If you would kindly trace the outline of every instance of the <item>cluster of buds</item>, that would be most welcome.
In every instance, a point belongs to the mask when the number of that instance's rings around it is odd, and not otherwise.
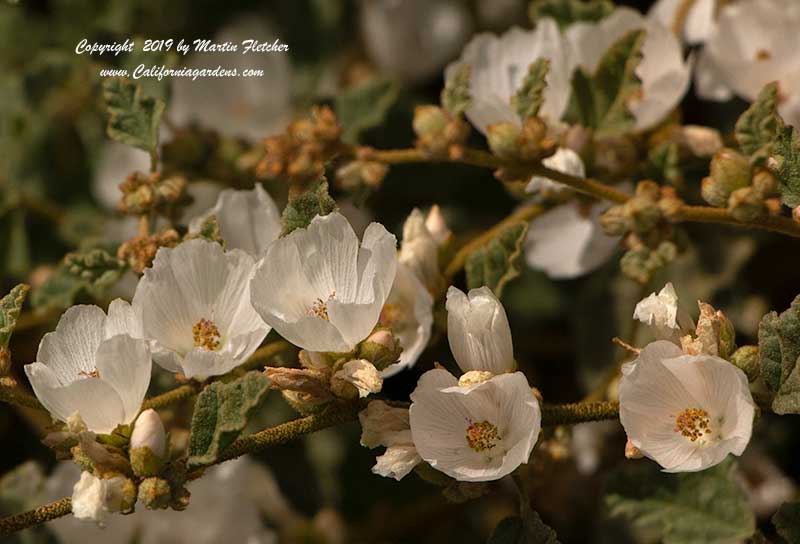
[[[378,329],[373,333],[350,353],[340,354],[300,351],[299,358],[302,368],[267,367],[264,372],[271,380],[271,388],[280,390],[287,401],[302,414],[306,415],[317,412],[323,407],[335,399],[354,400],[382,390],[381,370],[398,361],[402,349],[394,335],[387,329]]]
[[[379,188],[389,169],[385,163],[374,161],[357,159],[348,163],[337,169],[335,178],[337,186],[342,189],[348,191],[373,190]]]
[[[689,334],[681,338],[681,346],[684,352],[690,355],[698,355],[703,354],[717,356],[728,360],[736,350],[735,339],[735,331],[733,325],[723,313],[707,303],[698,302],[700,311],[696,328],[693,334]]]
[[[123,268],[125,264],[121,259],[108,253],[102,249],[93,249],[86,252],[75,252],[67,254],[64,258],[64,265],[69,273],[82,279],[91,282],[95,282],[109,271],[117,271]]]
[[[434,105],[422,105],[415,108],[412,126],[417,138],[414,145],[428,157],[457,157],[469,134],[469,127],[461,117],[452,115],[442,108]]]
[[[635,139],[629,135],[597,137],[593,129],[577,125],[569,127],[560,137],[560,146],[574,151],[580,156],[586,167],[602,179],[612,181],[620,181],[630,179],[638,169],[640,164],[639,148]]]
[[[117,257],[128,264],[135,273],[140,274],[148,267],[151,266],[157,252],[160,247],[166,247],[171,248],[176,246],[181,240],[180,236],[174,229],[169,229],[150,235],[139,235],[125,242],[118,248]]]
[[[512,123],[498,123],[489,126],[487,130],[487,138],[490,149],[496,156],[502,159],[526,162],[538,161],[553,154],[557,148],[557,141],[547,135],[547,125],[537,117],[529,117],[523,123],[521,127]]]
[[[119,208],[123,213],[134,215],[156,214],[172,218],[180,207],[190,203],[190,198],[186,192],[187,180],[181,176],[174,176],[163,178],[160,172],[145,174],[138,172],[133,172],[119,187],[122,193]]]
[[[312,108],[311,117],[292,122],[285,133],[267,138],[265,142],[266,153],[256,168],[256,174],[263,178],[285,178],[302,187],[306,183],[318,179],[324,175],[326,163],[342,151],[343,145],[340,139],[342,132],[334,113],[328,106]]]
[[[702,180],[701,192],[704,199],[711,205],[717,207],[726,207],[733,217],[740,221],[752,221],[767,213],[780,213],[780,200],[776,198],[778,183],[775,177],[766,169],[757,169],[754,173],[748,158],[729,148],[722,148],[713,157],[710,167],[710,175]]]

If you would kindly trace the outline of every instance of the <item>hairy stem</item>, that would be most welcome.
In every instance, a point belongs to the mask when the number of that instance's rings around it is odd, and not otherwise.
[[[619,415],[619,403],[614,401],[599,401],[601,402],[575,403],[559,405],[542,405],[542,426],[548,426],[570,424],[617,419]]]
[[[67,497],[56,501],[19,514],[0,519],[0,536],[7,536],[15,532],[44,523],[51,520],[65,516],[71,512],[72,507],[71,502],[71,498]]]
[[[36,409],[44,411],[45,409],[38,400],[37,398],[27,392],[18,385],[15,380],[8,378],[2,378],[0,381],[0,402],[3,402],[19,406]]]

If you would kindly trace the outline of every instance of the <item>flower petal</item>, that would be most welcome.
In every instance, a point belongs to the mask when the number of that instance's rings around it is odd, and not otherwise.
[[[152,366],[150,350],[146,342],[140,339],[134,339],[127,335],[117,335],[101,343],[98,349],[96,359],[96,368],[99,373],[99,379],[114,388],[122,401],[124,416],[123,423],[131,423],[138,413],[150,382]]]
[[[68,309],[61,317],[54,332],[47,333],[40,343],[37,355],[37,361],[47,365],[52,371],[59,384],[66,385],[78,378],[81,372],[90,373],[95,369],[95,352],[105,336],[106,315],[99,307],[91,305],[77,305]]]
[[[372,467],[372,472],[381,476],[393,478],[399,481],[413,470],[413,468],[423,461],[413,445],[399,445],[387,448],[384,454],[376,458],[376,464]]]

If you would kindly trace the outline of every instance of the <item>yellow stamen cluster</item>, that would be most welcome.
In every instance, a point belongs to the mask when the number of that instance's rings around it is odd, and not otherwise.
[[[470,448],[478,452],[482,452],[494,448],[500,437],[496,426],[486,420],[476,423],[469,420],[469,425],[466,430],[466,440]]]
[[[80,376],[82,376],[94,378],[100,378],[100,374],[98,368],[97,370],[96,368],[89,372],[81,371],[79,373]]]
[[[213,322],[202,317],[193,327],[194,346],[213,351],[219,349],[221,344],[220,340],[221,336],[217,327]]]
[[[705,410],[696,408],[691,408],[685,410],[678,414],[674,431],[679,433],[692,442],[694,442],[708,434],[712,434],[709,425],[709,418],[708,414]]]
[[[323,300],[322,298],[317,298],[314,302],[309,310],[309,315],[315,315],[329,322],[329,317],[327,309],[327,302],[335,297],[335,291],[329,295],[327,300]]]

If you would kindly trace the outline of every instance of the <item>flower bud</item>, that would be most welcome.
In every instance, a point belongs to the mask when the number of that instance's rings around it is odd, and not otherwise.
[[[722,148],[723,144],[719,131],[706,127],[694,125],[687,125],[682,128],[682,134],[683,140],[686,146],[692,154],[698,157],[708,157],[712,155]]]
[[[448,226],[439,206],[435,203],[429,211],[425,220],[425,226],[439,246],[443,246],[451,238],[452,233]]]
[[[757,191],[764,197],[768,197],[777,193],[778,189],[778,181],[770,171],[766,169],[760,169],[753,175],[752,184],[753,188]]]
[[[520,157],[520,146],[521,132],[520,128],[511,123],[506,122],[489,125],[487,129],[487,134],[488,144],[493,154],[502,159],[515,159]]]
[[[662,217],[660,209],[656,201],[648,198],[636,196],[628,201],[624,206],[629,225],[629,230],[638,233],[646,233],[651,231],[660,221]]]
[[[388,166],[383,163],[372,161],[365,161],[357,160],[351,162],[340,168],[336,172],[336,179],[340,187],[347,190],[354,190],[364,187],[375,188],[379,186],[388,171]]]
[[[391,331],[384,329],[380,329],[375,332],[359,345],[358,352],[358,357],[371,362],[378,370],[382,370],[391,364],[397,362],[403,349],[397,340],[393,335]]]
[[[710,176],[703,179],[701,189],[703,198],[711,205],[717,207],[725,207],[731,194],[735,190],[748,186],[750,182],[750,167],[748,159],[730,148],[723,148],[714,155],[710,167]]]
[[[752,221],[764,214],[766,210],[763,195],[753,187],[748,186],[733,191],[730,196],[728,202],[728,210],[734,218],[740,221],[747,222]]]
[[[148,409],[141,413],[137,418],[130,441],[130,461],[134,474],[141,477],[158,475],[164,466],[166,449],[166,439],[164,427],[158,414],[154,409]]]
[[[739,348],[731,355],[731,362],[740,369],[744,371],[749,381],[753,382],[759,377],[761,372],[758,347],[751,345],[747,345]]]
[[[138,491],[138,499],[149,509],[164,509],[168,507],[171,501],[172,495],[171,488],[168,482],[162,478],[150,477],[145,479],[140,483]]]
[[[547,137],[547,126],[542,120],[536,117],[531,117],[527,119],[523,125],[518,144],[518,152],[521,159],[526,160],[537,160],[551,155],[555,152],[557,145],[556,141]]]
[[[423,137],[430,134],[437,134],[443,131],[448,121],[448,117],[445,111],[437,106],[431,105],[422,105],[415,108],[412,124],[413,130],[418,137]]]
[[[601,214],[599,221],[604,231],[608,236],[622,236],[630,230],[630,223],[626,213],[626,207],[623,205],[617,205],[610,208]]]
[[[463,120],[451,116],[441,108],[431,105],[425,105],[416,107],[412,124],[415,134],[417,135],[416,146],[421,150],[432,156],[439,156],[446,155],[452,146],[463,143],[469,134],[469,128]]]

